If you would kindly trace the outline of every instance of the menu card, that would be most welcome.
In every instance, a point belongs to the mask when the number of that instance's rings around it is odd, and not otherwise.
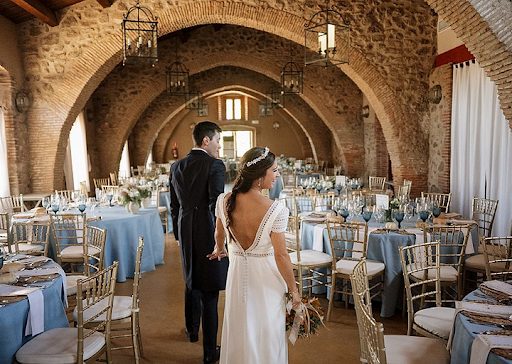
[[[341,186],[346,185],[346,183],[347,177],[345,176],[337,176],[339,175],[335,176],[335,185],[339,186],[340,184]]]
[[[389,196],[386,194],[377,194],[375,195],[376,199],[376,207],[379,208],[386,210],[390,209],[389,208]]]

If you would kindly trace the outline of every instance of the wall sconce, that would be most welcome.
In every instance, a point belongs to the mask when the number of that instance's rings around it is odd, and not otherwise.
[[[428,98],[429,102],[436,104],[437,104],[441,101],[442,97],[442,89],[440,85],[436,85],[431,88],[430,89],[428,93]]]
[[[197,123],[190,123],[190,129],[193,130],[195,128],[196,124]]]
[[[277,121],[275,121],[272,126],[273,126],[274,129],[277,130],[279,129],[280,125]]]
[[[364,105],[362,108],[362,117],[367,118],[369,117],[369,107],[368,105]]]
[[[26,93],[25,93],[21,91],[15,94],[15,106],[19,113],[20,112],[24,112],[28,110],[30,106],[30,101]]]

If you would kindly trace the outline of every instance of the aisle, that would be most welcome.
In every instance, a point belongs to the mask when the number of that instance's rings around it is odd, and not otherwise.
[[[178,247],[172,234],[166,234],[165,253],[164,258],[165,264],[157,267],[156,271],[145,273],[142,277],[140,291],[140,316],[145,358],[141,359],[142,364],[158,364],[162,363],[177,364],[202,364],[202,337],[200,331],[200,339],[198,343],[189,343],[184,333],[183,302],[183,294],[184,286],[181,269],[181,265]],[[289,364],[311,363],[320,364],[330,364],[338,362],[349,364],[359,364],[359,342],[354,308],[334,307],[331,322],[327,323],[327,328],[322,329],[320,335],[307,340],[301,340],[295,346],[289,345]],[[384,323],[386,334],[404,334],[406,330],[406,319],[397,314],[391,319],[380,319],[378,315],[379,306],[376,309],[376,319]],[[134,363],[133,356],[131,350],[114,351],[114,363]],[[133,280],[129,279],[125,282],[116,284],[116,294],[131,295],[132,285]],[[224,303],[222,292],[219,307],[219,318],[221,327]],[[327,308],[327,301],[322,298],[322,304]]]

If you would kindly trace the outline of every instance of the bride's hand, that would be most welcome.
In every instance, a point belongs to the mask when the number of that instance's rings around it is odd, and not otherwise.
[[[218,250],[217,246],[216,245],[212,253],[207,255],[207,258],[209,258],[209,260],[217,259],[220,261],[222,258],[227,257],[227,252],[225,248],[221,249],[223,250]]]
[[[292,309],[296,311],[299,307],[301,302],[301,298],[299,294],[298,290],[295,290],[292,294]]]

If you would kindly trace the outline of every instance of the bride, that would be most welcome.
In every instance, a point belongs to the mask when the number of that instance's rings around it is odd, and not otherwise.
[[[242,159],[242,163],[231,193],[220,195],[217,201],[216,213],[217,223],[215,236],[216,246],[209,259],[220,259],[227,256],[224,240],[228,236],[230,262],[226,287],[226,298],[222,336],[221,364],[258,364],[263,363],[282,364],[288,362],[288,358],[285,325],[285,295],[287,291],[292,293],[293,308],[297,308],[301,302],[285,243],[284,233],[288,222],[288,209],[279,202],[270,200],[261,193],[262,189],[271,189],[276,179],[280,176],[274,154],[267,148],[255,147],[246,152]]]

